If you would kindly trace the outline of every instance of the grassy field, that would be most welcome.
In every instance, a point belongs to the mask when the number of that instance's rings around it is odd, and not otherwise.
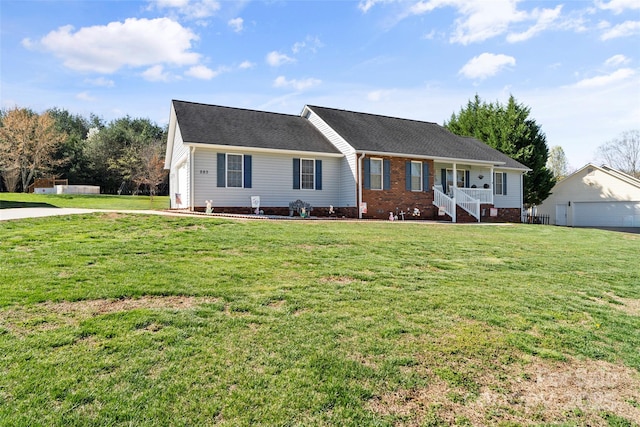
[[[144,210],[153,209],[151,210],[165,209],[169,209],[169,196],[155,196],[152,201],[149,196],[134,196],[128,195],[124,196],[110,195],[59,195],[15,193],[0,193],[0,209],[31,207],[85,208],[98,209]]]
[[[452,425],[637,426],[640,414],[640,236],[596,230],[520,225],[495,226],[333,221],[232,221],[219,219],[161,217],[112,213],[2,222],[0,228],[0,426],[207,426],[288,426],[333,425],[337,426]]]

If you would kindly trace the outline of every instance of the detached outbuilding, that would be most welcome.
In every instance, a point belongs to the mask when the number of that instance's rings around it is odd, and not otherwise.
[[[537,208],[537,215],[549,215],[551,224],[566,226],[587,227],[640,227],[640,180],[622,172],[607,166],[599,166],[589,163],[580,169],[556,184],[552,190],[552,194]]]

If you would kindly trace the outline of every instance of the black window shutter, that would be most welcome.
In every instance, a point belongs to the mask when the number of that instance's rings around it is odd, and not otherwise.
[[[411,161],[406,161],[405,164],[405,180],[406,184],[405,189],[408,191],[412,190],[411,185]]]
[[[465,187],[468,188],[470,187],[470,172],[471,171],[467,170],[465,172]]]
[[[507,173],[503,173],[503,190],[502,194],[505,195],[507,195]]]
[[[223,153],[217,153],[217,187],[226,187],[226,155]]]
[[[252,188],[252,156],[250,155],[244,155],[244,168],[243,172],[244,176],[244,188]]]
[[[423,174],[423,191],[427,192],[430,191],[429,184],[429,166],[428,162],[423,162],[422,172]]]
[[[446,169],[441,169],[441,179],[443,191],[445,194],[447,191],[447,184]]]
[[[300,159],[298,158],[294,158],[293,161],[293,189],[300,189]]]
[[[322,160],[316,160],[315,163],[315,189],[318,190],[322,190]]]
[[[364,158],[363,161],[363,185],[364,189],[370,189],[370,159],[368,158]]]
[[[383,162],[383,189],[386,190],[390,190],[391,185],[390,172],[390,160],[388,159],[384,159]]]

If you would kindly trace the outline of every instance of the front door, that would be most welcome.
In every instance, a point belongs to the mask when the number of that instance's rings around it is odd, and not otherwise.
[[[566,226],[567,224],[567,205],[565,204],[558,204],[555,206],[556,212],[556,225],[562,226]]]

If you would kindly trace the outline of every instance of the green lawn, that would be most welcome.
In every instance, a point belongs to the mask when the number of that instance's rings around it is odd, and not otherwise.
[[[111,195],[58,195],[15,193],[0,193],[0,209],[31,207],[87,208],[96,209],[146,210],[151,209],[153,210],[169,209],[169,196],[155,196],[152,201],[149,196],[135,196],[127,195],[123,196]]]
[[[23,426],[207,426],[288,426],[333,425],[337,426],[452,425],[637,426],[640,414],[640,235],[584,229],[520,225],[457,225],[375,222],[306,221],[233,221],[214,218],[161,217],[112,213],[0,222],[0,425]]]

